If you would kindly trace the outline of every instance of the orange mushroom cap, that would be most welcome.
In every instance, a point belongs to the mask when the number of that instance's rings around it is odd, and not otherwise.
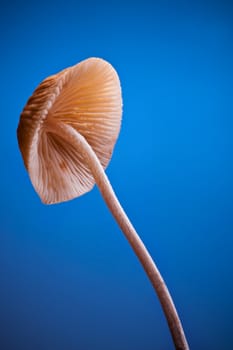
[[[120,130],[122,111],[122,102],[120,82],[117,73],[109,63],[99,58],[89,58],[79,63],[43,80],[29,99],[21,114],[17,132],[19,146],[27,170],[33,185],[36,191],[44,203],[49,204],[66,201],[79,196],[91,190],[94,185],[95,181],[89,168],[76,148],[65,138],[60,137],[51,130],[51,123],[63,123],[71,126],[84,137],[94,151],[105,170],[111,158],[114,146]]]

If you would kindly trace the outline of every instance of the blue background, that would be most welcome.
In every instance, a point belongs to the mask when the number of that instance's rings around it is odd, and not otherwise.
[[[90,350],[173,349],[171,338],[158,301],[140,265],[106,207],[97,189],[71,202],[52,206],[42,205],[31,185],[18,149],[16,131],[20,113],[29,96],[43,78],[91,56],[101,57],[112,63],[120,77],[123,91],[124,107],[122,129],[107,174],[121,202],[161,270],[172,294],[184,326],[191,349],[206,350],[232,349],[233,301],[233,280],[232,276],[233,256],[233,98],[233,13],[230,1],[157,2],[149,1],[73,1],[1,2],[0,9],[1,80],[0,91],[1,136],[0,141],[1,186],[0,213],[0,350],[54,350],[75,349]]]

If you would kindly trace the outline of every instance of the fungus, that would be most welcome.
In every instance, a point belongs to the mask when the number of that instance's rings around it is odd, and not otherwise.
[[[90,58],[45,79],[36,89],[28,101],[21,114],[17,132],[19,146],[25,166],[35,190],[45,204],[59,203],[73,199],[91,190],[96,183],[107,205],[140,261],[152,284],[158,296],[166,317],[176,349],[189,349],[180,320],[168,290],[154,262],[120,204],[104,171],[110,161],[114,146],[120,130],[122,111],[122,102],[120,82],[117,74],[111,65],[102,59]]]

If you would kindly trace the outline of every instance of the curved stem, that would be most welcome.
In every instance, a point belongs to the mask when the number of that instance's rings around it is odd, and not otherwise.
[[[70,126],[65,124],[53,123],[53,131],[71,142],[83,156],[87,163],[92,173],[98,187],[107,205],[134,251],[141,263],[157,294],[159,299],[168,323],[175,347],[178,350],[188,350],[189,348],[180,320],[170,294],[162,277],[153,260],[124,211],[116,196],[110,183],[99,160],[91,147],[83,136]]]

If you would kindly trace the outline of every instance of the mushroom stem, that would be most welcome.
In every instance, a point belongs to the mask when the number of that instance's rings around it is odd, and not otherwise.
[[[77,148],[77,151],[81,153],[92,173],[96,183],[107,205],[131,246],[141,263],[156,292],[159,299],[168,323],[175,347],[178,350],[188,350],[189,348],[182,326],[182,325],[168,289],[160,273],[148,251],[134,228],[118,200],[110,183],[100,162],[95,153],[84,137],[72,127],[66,124],[47,121],[47,127],[51,123],[52,128],[50,130],[66,140]]]

